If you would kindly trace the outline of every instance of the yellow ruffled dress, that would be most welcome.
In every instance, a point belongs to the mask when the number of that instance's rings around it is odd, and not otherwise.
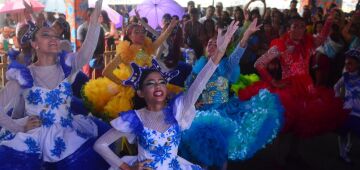
[[[86,100],[86,104],[90,107],[93,114],[107,120],[111,120],[117,117],[120,112],[131,110],[133,107],[132,99],[136,93],[132,87],[117,84],[113,82],[109,79],[105,77],[101,77],[94,80],[90,80],[83,88],[83,96]],[[142,47],[131,45],[129,41],[123,41],[118,44],[116,48],[116,57],[120,57],[121,64],[113,71],[114,75],[121,80],[126,80],[131,76],[132,72],[130,65],[131,62],[135,62],[138,66],[151,66],[152,55],[155,51],[153,48],[152,41],[148,38],[146,38],[143,46]]]

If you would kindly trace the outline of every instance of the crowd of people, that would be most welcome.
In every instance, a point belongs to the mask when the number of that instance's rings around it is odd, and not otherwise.
[[[251,0],[243,6],[224,9],[221,2],[203,9],[195,8],[195,3],[190,0],[183,16],[164,15],[160,28],[153,28],[147,24],[147,18],[140,16],[138,10],[119,31],[105,11],[101,11],[102,0],[97,1],[95,8],[88,10],[84,17],[84,22],[77,29],[77,52],[73,51],[70,41],[70,27],[64,15],[51,13],[35,14],[25,1],[25,22],[16,25],[9,16],[0,36],[0,55],[9,55],[10,62],[6,75],[8,81],[0,93],[0,169],[113,169],[228,169],[227,161],[243,161],[251,158],[282,134],[292,134],[291,146],[287,158],[301,160],[298,149],[299,141],[329,133],[336,133],[339,137],[339,156],[346,163],[352,163],[349,154],[351,143],[350,133],[360,134],[360,0],[351,13],[345,13],[335,3],[327,8],[318,7],[312,3],[303,7],[301,15],[297,7],[297,0],[291,0],[290,9],[267,8],[266,0]],[[108,63],[104,63],[104,51],[116,51],[115,57]],[[263,9],[248,7],[255,1],[263,2]],[[121,13],[127,21],[128,12],[123,9]],[[132,142],[137,146],[137,152],[131,147]]]

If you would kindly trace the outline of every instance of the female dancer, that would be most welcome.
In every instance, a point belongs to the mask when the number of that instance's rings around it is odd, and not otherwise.
[[[31,38],[31,45],[35,50],[38,60],[33,64],[28,67],[18,67],[18,65],[11,65],[7,73],[8,82],[0,94],[0,104],[1,108],[0,121],[0,125],[9,131],[0,143],[0,169],[41,169],[44,160],[46,169],[105,169],[107,168],[103,161],[91,148],[94,139],[98,134],[98,128],[94,121],[88,117],[80,115],[74,115],[70,110],[70,101],[72,97],[71,83],[75,77],[75,73],[82,68],[82,66],[88,62],[96,46],[97,36],[89,36],[78,53],[67,55],[63,53],[59,53],[59,38],[53,29],[46,27],[38,28],[30,26],[26,34]],[[23,96],[25,103],[25,112],[26,116],[24,120],[30,122],[30,128],[24,127],[24,123],[13,120],[4,113],[4,109],[8,106],[16,103],[19,96]],[[90,32],[95,35],[99,34],[100,27],[97,20],[100,13],[102,0],[99,0],[96,4],[96,8],[91,20]]]
[[[178,71],[163,73],[153,59],[153,67],[141,68],[132,62],[132,66],[134,71],[131,77],[123,84],[132,85],[136,90],[137,95],[145,100],[146,106],[138,110],[132,110],[121,113],[119,117],[111,121],[112,129],[98,139],[94,147],[108,162],[114,168],[118,168],[127,170],[135,168],[138,169],[200,169],[200,167],[192,164],[181,158],[177,154],[181,136],[180,131],[189,128],[195,115],[195,109],[194,104],[204,88],[207,82],[216,69],[232,36],[236,29],[229,29],[226,34],[224,39],[216,51],[214,56],[209,60],[187,92],[176,97],[167,103],[167,93],[166,82],[178,74]],[[138,155],[133,157],[124,157],[120,158],[109,149],[109,145],[124,135],[128,140],[133,142],[137,137],[138,145]]]
[[[347,115],[342,108],[342,100],[334,98],[333,90],[329,88],[315,87],[309,73],[309,64],[310,56],[318,46],[322,44],[328,35],[332,20],[332,14],[326,22],[320,35],[316,38],[310,35],[305,34],[305,23],[303,19],[299,17],[292,20],[289,33],[282,37],[273,41],[270,49],[261,57],[257,60],[254,66],[260,74],[263,81],[255,84],[238,92],[241,99],[248,99],[252,96],[257,93],[259,89],[266,88],[273,92],[279,94],[281,101],[285,108],[285,131],[293,131],[297,136],[304,137],[309,137],[331,131],[338,127],[343,122]],[[282,70],[282,80],[278,81],[272,78],[267,70],[267,65],[275,58],[279,58]]]
[[[227,58],[222,59],[219,66],[211,77],[197,104],[198,111],[195,119],[190,129],[184,132],[182,142],[181,153],[186,157],[188,157],[205,166],[215,166],[219,169],[226,169],[226,162],[228,158],[232,160],[243,160],[251,157],[260,149],[274,138],[281,127],[282,123],[282,110],[280,105],[276,96],[271,94],[265,90],[261,91],[257,96],[248,101],[241,102],[237,98],[231,97],[229,93],[230,83],[235,83],[240,74],[239,62],[244,52],[248,40],[253,33],[259,30],[261,26],[257,26],[257,19],[254,20],[244,34],[242,39],[232,54]],[[195,64],[193,70],[193,76],[198,75],[200,70],[203,68],[208,59],[215,55],[215,48],[220,45],[210,38],[207,48],[208,57],[201,57]],[[190,76],[189,82],[193,82]],[[231,25],[228,29],[233,29]],[[194,140],[197,135],[198,139]]]
[[[91,81],[84,86],[84,96],[87,102],[90,106],[93,112],[99,116],[110,120],[117,117],[119,112],[129,110],[133,108],[132,99],[135,93],[134,89],[122,85],[122,81],[128,79],[131,74],[130,62],[134,62],[140,66],[151,66],[151,54],[154,54],[156,49],[164,42],[177,24],[177,21],[173,20],[167,30],[163,33],[160,36],[155,42],[151,42],[151,40],[145,36],[145,30],[141,25],[135,24],[129,25],[126,32],[125,40],[119,43],[116,48],[116,57],[105,67],[103,74],[106,78],[100,78]]]

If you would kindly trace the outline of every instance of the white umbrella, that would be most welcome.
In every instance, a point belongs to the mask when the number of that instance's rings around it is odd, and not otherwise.
[[[64,0],[47,0],[45,4],[45,8],[44,11],[49,12],[61,13],[66,14],[66,8],[67,8]]]

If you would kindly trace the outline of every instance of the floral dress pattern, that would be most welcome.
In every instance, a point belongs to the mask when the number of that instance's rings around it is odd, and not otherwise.
[[[138,155],[129,159],[125,162],[130,165],[134,164],[137,161],[143,161],[147,159],[153,160],[152,162],[145,164],[148,167],[159,170],[196,170],[201,169],[201,167],[193,164],[180,157],[177,155],[180,142],[181,138],[181,133],[182,129],[175,119],[175,117],[172,113],[169,108],[173,108],[171,104],[164,111],[165,117],[165,121],[171,125],[165,132],[161,132],[145,127],[141,121],[139,117],[137,112],[133,110],[126,112],[121,113],[119,117],[111,121],[112,126],[116,129],[122,132],[129,133],[135,138],[137,139],[138,145]],[[128,137],[128,141],[132,141],[131,137]]]
[[[81,115],[74,115],[70,109],[72,94],[71,84],[66,77],[57,87],[51,90],[33,85],[33,86],[24,90],[22,96],[24,97],[25,103],[26,116],[38,116],[41,121],[41,126],[24,133],[22,132],[14,133],[3,129],[0,135],[0,145],[6,146],[18,151],[28,153],[37,153],[41,154],[44,161],[49,162],[56,162],[61,160],[75,152],[79,148],[89,139],[97,136],[97,125],[88,117]]]

